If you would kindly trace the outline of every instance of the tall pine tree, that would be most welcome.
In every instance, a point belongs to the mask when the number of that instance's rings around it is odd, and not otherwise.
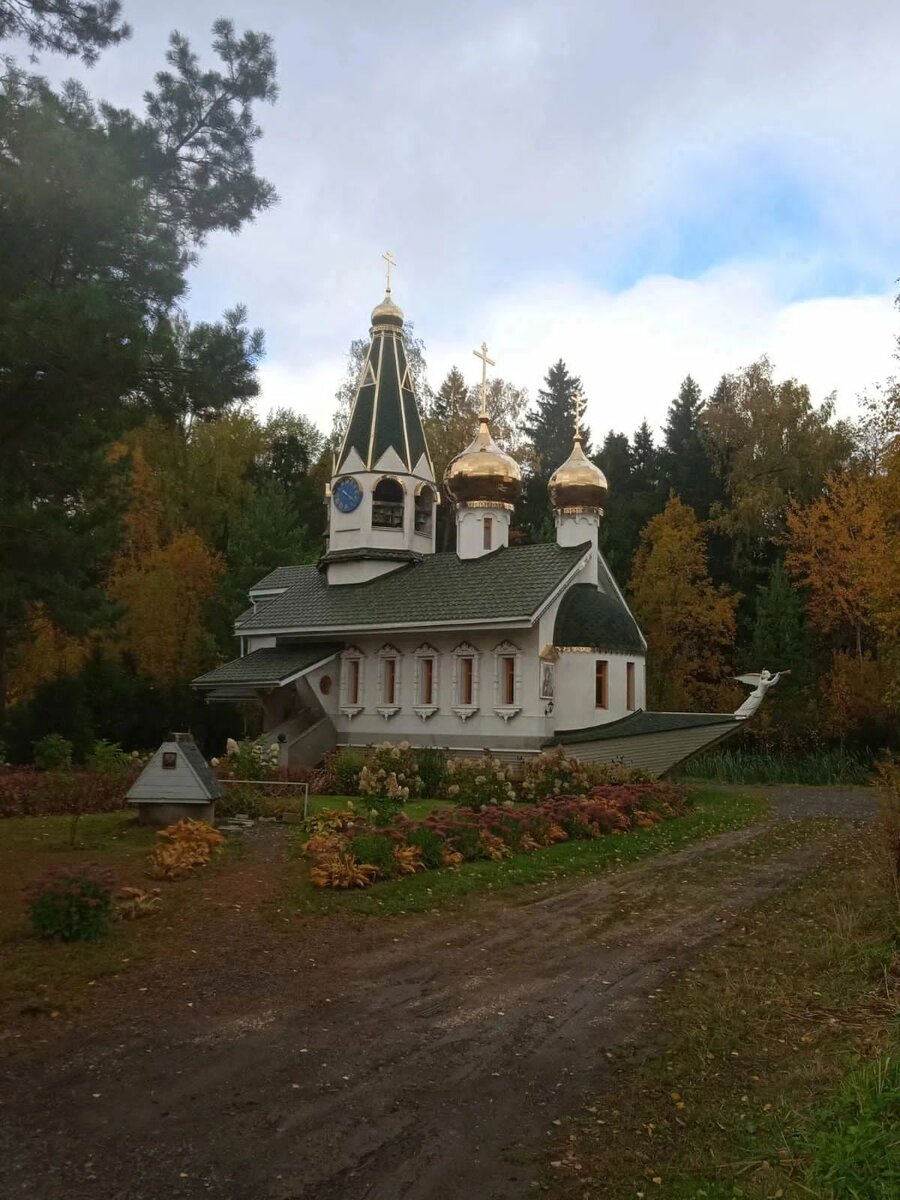
[[[570,374],[561,358],[550,369],[545,378],[545,387],[539,391],[534,407],[523,425],[531,466],[526,475],[521,510],[523,528],[530,541],[553,541],[553,521],[547,486],[552,472],[567,459],[572,450],[574,429],[575,397],[581,390],[581,379]],[[590,430],[582,426],[582,443],[586,454],[590,455]]]

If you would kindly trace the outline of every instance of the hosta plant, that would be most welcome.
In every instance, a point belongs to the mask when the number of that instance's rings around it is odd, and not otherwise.
[[[134,920],[153,915],[158,911],[162,903],[160,892],[158,888],[147,890],[137,887],[123,887],[116,896],[115,913],[117,920]]]
[[[370,886],[376,876],[375,868],[362,864],[347,850],[319,860],[310,870],[310,879],[314,886],[326,888],[345,889]]]
[[[168,880],[180,878],[190,873],[198,867],[205,866],[226,842],[226,837],[204,821],[182,820],[158,832],[157,836],[163,841],[154,848],[150,856],[148,874],[151,878]]]
[[[97,866],[73,868],[54,867],[28,886],[25,894],[28,913],[33,928],[40,936],[64,941],[93,940],[103,935],[108,929],[112,915],[114,879],[110,872]]]

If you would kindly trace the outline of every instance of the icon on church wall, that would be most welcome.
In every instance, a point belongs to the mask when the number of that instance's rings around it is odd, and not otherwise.
[[[541,682],[540,699],[545,700],[553,700],[555,697],[555,664],[550,661],[543,661],[541,664]]]
[[[362,499],[362,491],[357,481],[353,477],[345,476],[336,482],[332,490],[334,504],[341,513],[351,513],[358,507]]]

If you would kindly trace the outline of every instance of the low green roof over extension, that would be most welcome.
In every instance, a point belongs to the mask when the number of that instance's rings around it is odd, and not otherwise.
[[[236,685],[247,687],[275,687],[335,655],[341,650],[341,646],[333,643],[313,643],[294,647],[288,646],[259,649],[215,669],[193,680],[192,686],[204,689],[219,689]]]
[[[590,546],[560,547],[556,543],[502,548],[474,559],[461,560],[455,553],[434,554],[361,584],[328,585],[325,575],[313,565],[277,569],[255,586],[252,592],[286,586],[285,593],[272,599],[239,626],[241,635],[256,630],[382,629],[389,626],[456,625],[484,621],[530,622],[542,605],[579,563]]]
[[[689,713],[656,713],[639,710],[621,719],[585,728],[559,731],[545,742],[544,746],[577,744],[626,737],[663,733],[685,729],[737,723],[732,714]]]
[[[644,654],[644,646],[639,629],[627,607],[618,596],[605,593],[591,583],[574,585],[565,595],[560,605],[555,622],[553,642],[556,647],[590,648],[611,653]]]

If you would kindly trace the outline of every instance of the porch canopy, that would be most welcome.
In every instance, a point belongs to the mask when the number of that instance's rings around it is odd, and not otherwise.
[[[257,699],[260,691],[273,691],[285,686],[337,656],[343,647],[339,644],[322,642],[290,646],[269,647],[256,650],[221,666],[193,680],[191,687],[206,692],[208,701],[233,703],[238,701]]]

